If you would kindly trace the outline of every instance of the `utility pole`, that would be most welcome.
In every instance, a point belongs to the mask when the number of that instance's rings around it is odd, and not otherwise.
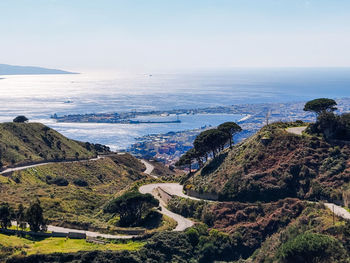
[[[266,114],[266,124],[268,127],[269,123],[269,117],[270,119],[271,112],[269,109]]]
[[[335,218],[334,207],[334,203],[333,205],[333,225],[335,225]]]

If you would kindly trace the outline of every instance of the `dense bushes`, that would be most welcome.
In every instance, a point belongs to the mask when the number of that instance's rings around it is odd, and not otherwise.
[[[330,236],[314,233],[303,233],[291,240],[282,245],[279,250],[277,256],[282,262],[291,263],[299,263],[330,262],[334,262],[339,260],[345,253],[344,249],[340,242],[334,238]]]
[[[88,182],[84,181],[86,180],[80,179],[75,179],[73,182],[74,184],[81,187],[85,187],[88,186]]]
[[[336,115],[332,112],[324,112],[319,115],[315,124],[310,125],[309,131],[310,133],[323,134],[326,139],[332,139],[348,141],[350,140],[350,114],[346,113],[341,115]]]
[[[51,176],[46,176],[46,183],[49,184],[54,184],[58,186],[67,186],[69,184],[68,180],[63,177],[56,177],[52,178]]]

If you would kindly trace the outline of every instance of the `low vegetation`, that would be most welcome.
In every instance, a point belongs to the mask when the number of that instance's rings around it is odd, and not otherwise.
[[[341,200],[343,191],[350,179],[350,169],[349,165],[350,146],[346,144],[335,144],[316,136],[300,136],[289,133],[285,129],[292,126],[300,126],[300,123],[274,123],[265,127],[256,134],[231,150],[227,150],[202,168],[185,182],[186,189],[190,189],[200,193],[215,193],[220,200],[233,200],[247,202],[261,201],[266,202],[292,197],[311,200],[320,200],[325,199],[331,201]]]
[[[309,204],[307,208],[302,212],[298,218],[281,231],[271,235],[253,255],[245,262],[268,263],[286,262],[287,263],[299,263],[304,262],[308,263],[319,262],[349,262],[350,254],[350,223],[337,218],[334,225],[332,214],[329,210],[325,210],[322,204]]]
[[[14,123],[0,123],[0,167],[19,165],[36,162],[49,161],[65,160],[86,159],[96,157],[97,153],[104,153],[109,152],[109,148],[102,145],[79,142],[68,139],[56,131],[42,124],[38,123],[12,122]]]
[[[83,252],[72,254],[62,254],[62,253],[50,255],[34,255],[27,257],[16,257],[8,261],[9,263],[22,262],[69,262],[121,262],[144,263],[154,263],[177,262],[181,263],[194,262],[198,262],[202,263],[211,262],[216,259],[219,260],[229,260],[236,257],[236,252],[232,249],[233,241],[228,235],[215,230],[209,231],[204,225],[200,225],[183,232],[166,232],[158,233],[151,237],[140,250],[131,252],[126,251],[122,252],[105,252],[101,251],[91,252]]]
[[[137,159],[129,155],[126,156],[118,155],[113,157],[113,161],[110,157],[103,158],[98,160],[69,163],[55,163],[13,172],[12,174],[4,176],[0,175],[1,189],[0,196],[1,200],[8,203],[13,209],[17,209],[18,205],[23,204],[26,208],[34,199],[39,198],[44,211],[44,215],[51,223],[65,226],[76,225],[80,227],[94,229],[95,227],[106,228],[110,218],[104,216],[101,212],[104,206],[116,195],[125,188],[129,187],[139,180],[147,177],[139,169],[143,168]],[[122,162],[127,158],[134,161],[135,166],[127,166]]]
[[[174,212],[184,216],[193,218],[205,223],[210,227],[228,234],[234,239],[235,249],[236,253],[243,257],[248,257],[255,249],[259,248],[266,238],[270,235],[277,232],[285,227],[302,213],[306,204],[298,199],[285,199],[270,203],[250,203],[228,202],[208,202],[186,199],[177,197],[170,200],[168,207]]]
[[[35,239],[28,237],[23,237],[11,236],[0,234],[0,261],[3,262],[6,258],[17,257],[22,257],[40,253],[41,254],[64,253],[75,253],[81,251],[104,251],[125,250],[134,251],[140,249],[145,243],[141,241],[129,241],[112,243],[100,244],[90,243],[85,240],[79,239],[53,238]],[[30,261],[33,262],[40,262],[38,261]]]

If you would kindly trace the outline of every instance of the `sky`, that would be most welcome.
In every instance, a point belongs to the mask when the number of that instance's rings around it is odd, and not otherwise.
[[[75,70],[169,70],[212,69],[224,69],[236,67],[350,67],[350,0],[344,0],[117,0],[0,0],[0,64],[28,65]]]

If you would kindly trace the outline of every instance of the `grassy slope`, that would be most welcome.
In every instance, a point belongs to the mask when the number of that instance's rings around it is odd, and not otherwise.
[[[0,160],[4,166],[22,164],[31,162],[35,162],[47,160],[64,159],[74,159],[78,156],[79,159],[85,159],[94,157],[96,154],[93,148],[88,150],[83,143],[68,139],[56,131],[40,123],[0,123]]]
[[[220,156],[209,163],[186,182],[186,186],[200,192],[209,192],[218,193],[220,198],[226,200],[251,201],[271,201],[289,197],[294,197],[312,199],[341,199],[342,190],[350,179],[350,147],[332,145],[317,137],[292,135],[284,130],[290,124],[276,123],[264,128],[256,134],[231,150],[227,150]],[[268,139],[267,144],[263,144],[263,139]]]
[[[59,238],[50,238],[34,240],[24,238],[15,236],[11,236],[0,234],[0,259],[6,257],[6,251],[11,253],[11,255],[17,255],[24,254],[28,255],[40,253],[40,254],[63,253],[72,253],[80,251],[113,250],[137,250],[141,248],[144,244],[143,242],[135,241],[128,241],[124,243],[113,243],[99,244],[89,243],[84,240],[73,239]]]
[[[138,168],[143,166],[128,167],[122,164],[118,164],[107,157],[107,158],[91,161],[86,161],[71,163],[55,163],[15,172],[8,177],[0,176],[1,188],[0,197],[2,201],[9,202],[13,207],[21,203],[27,205],[31,201],[38,197],[42,204],[45,211],[45,216],[52,221],[60,221],[73,222],[77,221],[89,223],[94,223],[101,227],[103,219],[98,216],[101,209],[113,196],[136,181],[145,177]],[[64,186],[57,185],[51,182],[56,178],[62,178],[68,181],[68,185]],[[87,186],[77,186],[74,182],[78,179],[82,180],[87,183]],[[138,163],[137,159],[130,156],[129,159],[133,158],[133,162]],[[118,156],[113,158],[116,160]]]

